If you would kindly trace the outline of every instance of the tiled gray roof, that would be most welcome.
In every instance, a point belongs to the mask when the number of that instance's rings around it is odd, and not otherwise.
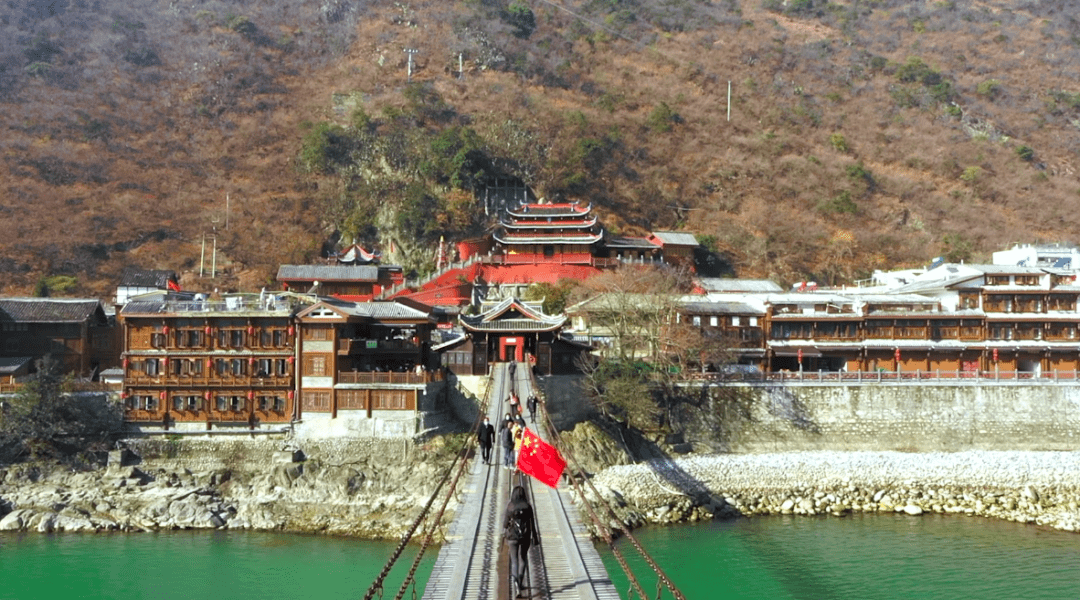
[[[167,287],[167,282],[171,279],[175,279],[176,275],[175,271],[167,270],[151,270],[134,267],[128,267],[123,270],[121,276],[119,286],[124,287],[153,287],[164,289]]]
[[[344,315],[374,319],[398,319],[427,320],[432,318],[430,312],[424,311],[393,300],[384,301],[352,302],[328,298],[324,298],[321,303]]]
[[[0,374],[10,374],[15,373],[18,371],[24,366],[33,361],[33,357],[0,357]]]
[[[705,290],[711,292],[730,292],[765,293],[782,292],[783,288],[771,280],[757,279],[704,278],[703,278],[698,280],[700,286]]]
[[[620,249],[618,248],[655,249],[659,246],[642,237],[614,236],[608,235],[606,243],[609,248]]]
[[[664,244],[669,245],[698,246],[699,243],[693,234],[684,232],[656,231],[652,234]]]
[[[507,298],[480,314],[468,316],[464,315],[459,316],[460,321],[468,329],[484,331],[548,331],[557,329],[565,323],[566,315],[550,316],[531,308],[521,301],[515,298]],[[516,309],[522,316],[518,317],[504,317],[503,315],[512,309]]]
[[[764,315],[764,311],[753,307],[747,304],[738,302],[692,302],[683,305],[683,311],[687,314],[694,314],[717,315],[723,314],[742,315]]]
[[[104,314],[100,301],[87,299],[24,298],[2,298],[0,302],[0,321],[24,323],[36,322],[43,323],[61,323],[82,322],[87,320],[97,312]]]
[[[378,267],[370,265],[281,265],[277,274],[277,280],[282,281],[358,281],[373,282],[378,281]]]

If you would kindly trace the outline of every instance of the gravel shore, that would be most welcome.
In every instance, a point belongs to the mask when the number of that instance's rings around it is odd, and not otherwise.
[[[952,453],[846,452],[806,452],[744,455],[703,455],[609,467],[592,478],[600,494],[611,502],[625,522],[635,527],[647,523],[671,523],[766,514],[845,515],[853,512],[958,513],[1032,523],[1069,531],[1080,531],[1080,452],[1011,452],[971,451]]]

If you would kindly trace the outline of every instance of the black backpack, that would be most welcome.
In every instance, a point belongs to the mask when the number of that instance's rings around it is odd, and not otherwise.
[[[529,518],[529,510],[525,507],[519,507],[512,512],[507,534],[507,538],[511,540],[518,540],[527,539],[530,527]]]

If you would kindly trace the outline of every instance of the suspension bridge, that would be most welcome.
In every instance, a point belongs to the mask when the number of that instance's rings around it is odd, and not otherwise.
[[[483,404],[468,443],[462,447],[454,464],[448,467],[430,499],[364,598],[382,597],[385,578],[422,524],[427,523],[418,543],[420,549],[395,599],[403,598],[411,583],[415,599],[415,572],[426,549],[434,540],[435,529],[451,499],[457,493],[460,500],[423,594],[423,600],[499,600],[521,597],[549,600],[619,600],[619,596],[584,525],[582,511],[570,501],[566,488],[575,487],[580,499],[587,496],[582,486],[591,485],[586,478],[573,476],[580,472],[568,448],[562,445],[544,407],[543,398],[528,367],[512,369],[505,362],[493,365]],[[499,423],[510,410],[505,400],[513,390],[522,400],[533,394],[542,399],[534,423],[526,424],[544,440],[554,445],[568,461],[567,475],[555,490],[511,469],[503,468],[502,446],[496,441],[489,465],[484,463],[476,446],[476,432],[485,413],[493,423]],[[540,542],[531,548],[523,589],[517,590],[511,577],[508,552],[502,540],[504,514],[511,488],[522,485],[534,510]],[[657,576],[656,594],[647,596],[613,539],[611,524],[619,521],[613,510],[601,500],[599,504],[587,503],[581,508],[603,537],[630,581],[628,597],[660,598],[664,588],[677,600],[686,599],[645,551],[625,526],[619,527]],[[441,497],[440,509],[431,511]],[[601,497],[594,489],[591,498]]]

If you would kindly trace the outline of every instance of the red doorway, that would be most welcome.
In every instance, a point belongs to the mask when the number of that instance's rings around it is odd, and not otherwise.
[[[499,361],[505,361],[513,360],[519,362],[524,360],[524,338],[519,337],[502,337],[499,341]]]

